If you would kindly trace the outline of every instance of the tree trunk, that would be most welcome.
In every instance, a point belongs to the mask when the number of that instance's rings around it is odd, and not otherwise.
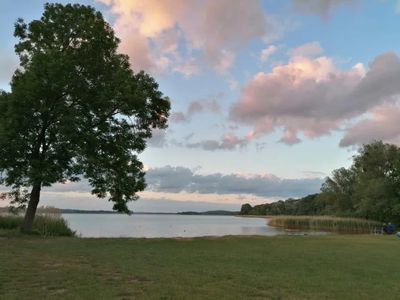
[[[33,185],[30,197],[23,224],[21,230],[24,232],[31,232],[32,230],[33,223],[37,208],[40,198],[41,187],[41,183],[40,183]]]

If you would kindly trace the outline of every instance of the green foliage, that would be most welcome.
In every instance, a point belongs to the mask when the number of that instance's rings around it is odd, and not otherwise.
[[[0,193],[0,200],[5,200],[9,202],[11,206],[7,208],[9,212],[16,213],[20,211],[25,209],[26,205],[29,200],[30,195],[27,189],[21,188],[15,188],[9,192],[6,192]]]
[[[246,203],[247,204],[243,204],[241,207],[240,214],[244,215],[248,215],[251,214],[252,208],[250,204]]]
[[[385,222],[392,222],[400,225],[400,148],[394,145],[376,142],[364,145],[359,149],[358,154],[353,157],[353,163],[348,169],[342,168],[333,171],[332,176],[327,178],[321,188],[321,193],[307,196],[296,200],[290,199],[273,203],[247,207],[241,214],[254,215],[328,215],[348,217],[358,217]]]
[[[382,229],[382,223],[363,219],[353,218],[344,218],[324,216],[272,216],[269,222],[269,226],[282,227],[288,229],[300,229],[322,231],[330,231],[342,233],[381,233]]]
[[[338,214],[344,214],[363,217],[384,222],[394,222],[400,225],[400,150],[397,146],[380,142],[374,142],[374,143],[363,145],[355,156],[352,166],[348,169],[340,169],[333,172],[332,178],[327,178],[321,190],[320,200],[327,203],[326,211]]]
[[[356,210],[359,215],[366,216],[370,218],[387,222],[391,221],[400,224],[400,150],[396,145],[384,144],[381,142],[376,142],[363,147],[359,150],[359,154],[355,157],[353,167],[356,179],[354,186],[354,195],[350,199],[355,202]]]
[[[21,18],[16,22],[14,35],[20,41],[14,46],[20,59],[20,68],[15,72],[11,82],[11,93],[1,92],[0,97],[0,164],[1,182],[17,190],[32,187],[50,186],[57,182],[76,181],[83,177],[87,178],[93,188],[91,192],[99,197],[109,197],[117,211],[128,212],[127,202],[137,199],[136,192],[145,189],[143,164],[138,160],[137,154],[144,150],[154,128],[165,128],[171,103],[158,89],[158,85],[153,78],[143,72],[134,73],[130,67],[128,56],[117,53],[118,39],[101,14],[91,7],[77,4],[46,4],[42,17],[27,24]]]
[[[335,211],[344,213],[348,212],[349,213],[355,209],[352,197],[354,193],[355,174],[352,169],[339,168],[341,169],[333,170],[332,177],[328,177],[323,184],[321,188],[321,194],[320,199],[324,202],[326,206],[326,210],[331,211]]]
[[[240,214],[245,215],[316,215],[321,213],[322,209],[322,205],[317,200],[318,194],[313,194],[300,199],[288,199],[282,202],[282,200],[267,204],[256,205],[253,207],[248,204],[243,205]]]
[[[0,216],[0,229],[16,229],[20,227],[22,223],[22,219],[20,216],[10,215],[3,215],[5,216]]]
[[[66,220],[62,218],[56,218],[41,216],[37,216],[35,219],[33,227],[34,231],[38,232],[41,236],[66,236],[70,237],[75,236],[75,232],[70,229]]]
[[[35,219],[33,225],[33,233],[44,237],[55,236],[69,236],[67,237],[75,236],[75,232],[70,229],[66,220],[60,217],[54,217],[42,215],[38,215]],[[23,221],[23,217],[16,215],[7,215],[1,216],[0,214],[0,229],[9,230],[15,230],[19,229],[22,225]]]

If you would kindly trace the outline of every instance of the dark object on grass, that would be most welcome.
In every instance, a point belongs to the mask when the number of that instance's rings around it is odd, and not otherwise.
[[[389,222],[388,224],[384,224],[383,228],[383,232],[387,234],[393,234],[395,230],[395,228],[394,224],[393,224]]]

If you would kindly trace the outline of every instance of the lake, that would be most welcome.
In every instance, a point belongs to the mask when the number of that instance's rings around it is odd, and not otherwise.
[[[267,220],[263,218],[249,218],[230,216],[185,215],[179,215],[135,214],[130,216],[121,214],[63,214],[63,218],[67,220],[70,227],[83,237],[143,237],[147,238],[170,237],[188,237],[211,236],[238,235],[257,235],[272,236],[285,233],[283,229],[274,228],[267,225]]]

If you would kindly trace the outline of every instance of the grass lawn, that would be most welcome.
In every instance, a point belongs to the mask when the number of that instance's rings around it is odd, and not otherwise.
[[[0,299],[277,299],[400,299],[400,240],[393,236],[353,235],[205,238],[185,239],[99,239],[27,237],[23,236],[0,237]]]

